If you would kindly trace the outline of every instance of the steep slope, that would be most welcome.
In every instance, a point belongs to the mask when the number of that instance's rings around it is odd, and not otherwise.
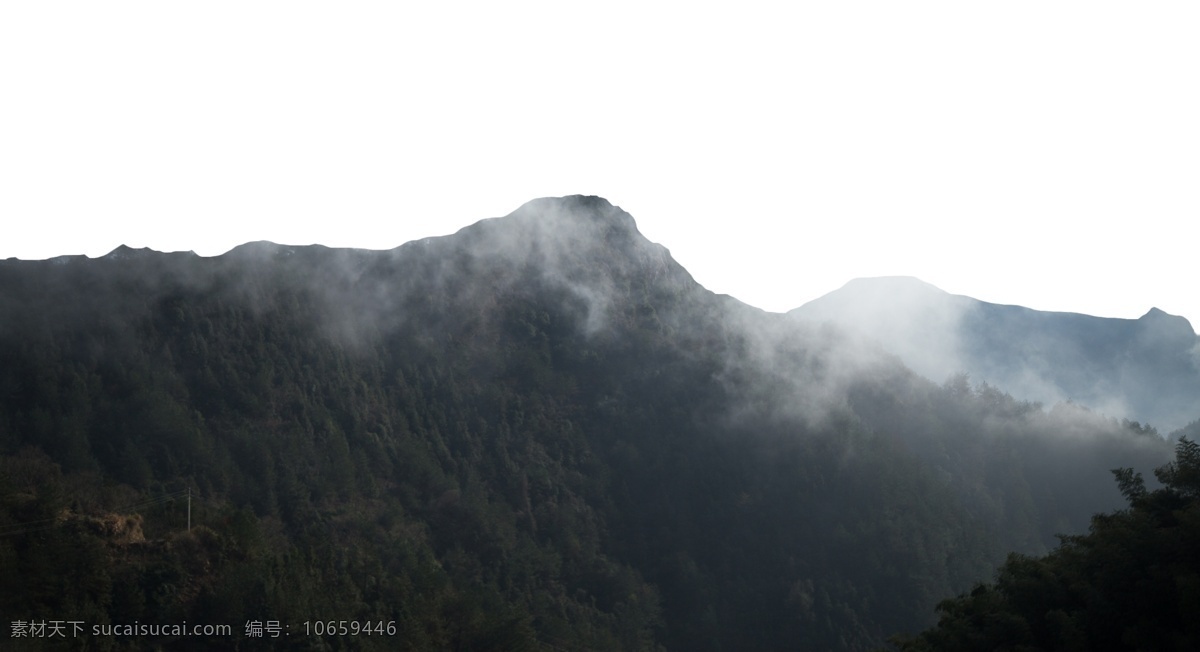
[[[0,611],[34,620],[70,613],[97,623],[280,621],[291,625],[291,641],[255,641],[275,650],[316,643],[349,649],[870,649],[892,632],[931,625],[935,601],[985,578],[1008,550],[1044,552],[1057,532],[1081,532],[1091,514],[1121,504],[1106,469],[1161,464],[1170,452],[1161,437],[1069,407],[1050,412],[960,380],[939,387],[912,373],[892,356],[836,328],[802,324],[706,291],[660,247],[641,236],[629,215],[598,197],[531,201],[511,215],[382,252],[252,243],[215,258],[120,249],[106,258],[0,263]],[[308,622],[333,618],[395,625],[386,636],[295,635]],[[237,628],[222,638],[163,637],[172,649],[227,649],[249,637]],[[143,541],[119,540],[84,524],[141,516]],[[193,488],[195,529],[187,533],[179,497]],[[137,649],[145,641],[115,636],[101,649]]]
[[[1128,509],[1094,516],[1089,534],[1064,538],[1059,547],[1046,557],[1036,558],[1013,555],[1001,569],[993,584],[979,584],[971,592],[939,604],[939,625],[911,638],[897,640],[902,650],[964,652],[1007,649],[1076,650],[1194,650],[1200,647],[1200,623],[1194,618],[1200,593],[1200,564],[1193,552],[1200,543],[1200,445],[1183,437],[1177,444],[1175,461],[1154,471],[1164,487],[1148,492],[1141,473],[1128,468],[1115,471],[1117,481],[1129,502]]]
[[[1153,309],[1139,319],[1109,319],[1071,313],[1043,312],[1017,306],[998,305],[949,294],[911,277],[858,279],[789,313],[795,318],[836,323],[874,338],[920,373],[938,381],[960,371],[1026,399],[1050,405],[1068,399],[1116,417],[1151,422],[1165,433],[1180,428],[1200,414],[1200,340],[1186,319]]]

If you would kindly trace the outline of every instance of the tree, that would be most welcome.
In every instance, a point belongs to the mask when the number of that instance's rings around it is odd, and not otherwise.
[[[1148,492],[1140,475],[1127,468],[1113,470],[1121,491],[1129,501],[1130,509],[1095,516],[1088,535],[1062,538],[1061,546],[1041,559],[1013,554],[998,573],[994,584],[977,586],[973,591],[939,604],[939,625],[913,637],[894,636],[893,641],[902,651],[974,650],[1200,650],[1200,561],[1194,553],[1200,546],[1200,446],[1183,436],[1176,444],[1175,460],[1154,471],[1164,487]]]

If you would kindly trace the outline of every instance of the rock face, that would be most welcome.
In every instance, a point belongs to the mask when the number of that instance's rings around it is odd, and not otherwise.
[[[1072,313],[1044,312],[1017,306],[993,304],[945,292],[913,277],[860,278],[789,313],[795,319],[834,322],[877,340],[916,371],[938,382],[955,373],[965,372],[977,381],[985,381],[1022,398],[1050,404],[1069,400],[1113,416],[1150,423],[1168,433],[1200,417],[1200,341],[1188,320],[1153,308],[1139,319],[1111,319]]]

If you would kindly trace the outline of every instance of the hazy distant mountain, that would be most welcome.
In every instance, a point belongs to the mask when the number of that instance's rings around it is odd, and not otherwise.
[[[0,612],[22,621],[77,619],[98,623],[238,623],[221,638],[162,636],[152,644],[178,650],[311,649],[869,650],[894,632],[930,626],[937,601],[987,578],[1008,551],[1044,552],[1061,533],[1081,533],[1092,514],[1123,504],[1108,469],[1127,465],[1144,471],[1169,459],[1169,445],[1147,431],[1068,406],[1045,411],[989,387],[926,381],[879,348],[832,326],[811,324],[762,311],[704,289],[660,246],[641,236],[631,216],[599,197],[569,197],[531,201],[510,215],[382,252],[252,243],[213,258],[121,248],[106,257],[0,262]],[[286,623],[291,637],[251,640],[242,623],[256,620]],[[349,636],[311,628],[334,619],[375,626],[371,636]],[[143,649],[141,638],[100,637],[100,649]],[[5,625],[0,648],[38,648]]]
[[[1113,416],[1151,423],[1166,434],[1200,416],[1200,341],[1188,320],[1153,309],[1139,319],[1100,318],[1081,314],[1039,311],[1017,306],[993,304],[946,292],[912,277],[860,278],[789,313],[795,318],[828,321],[856,330],[878,341],[916,371],[939,382],[954,373],[965,372],[974,380],[990,383],[1018,397],[1050,404],[1070,400]]]

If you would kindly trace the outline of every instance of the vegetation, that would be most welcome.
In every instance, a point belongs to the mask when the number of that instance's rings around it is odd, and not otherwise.
[[[1164,486],[1149,492],[1141,476],[1129,468],[1113,470],[1120,488],[1130,504],[1127,509],[1094,517],[1089,534],[1063,537],[1060,547],[1042,558],[1013,554],[999,571],[994,584],[980,584],[968,593],[939,605],[939,625],[915,637],[896,639],[900,649],[913,651],[1028,650],[1193,650],[1200,648],[1200,564],[1195,553],[1200,547],[1200,444],[1183,437],[1177,442],[1176,460],[1154,471]]]
[[[230,624],[233,632],[222,636],[88,637],[86,649],[513,649],[871,649],[895,633],[932,625],[934,604],[991,574],[1007,550],[1043,554],[1057,532],[1082,532],[1090,515],[1121,503],[1106,469],[1164,463],[1170,446],[1148,426],[1112,422],[1067,405],[1047,411],[961,377],[935,386],[835,330],[808,328],[713,295],[610,210],[586,203],[572,208],[574,230],[550,238],[520,216],[482,223],[451,237],[377,253],[255,244],[213,259],[125,250],[99,260],[0,262],[0,612],[23,622]],[[395,623],[392,634],[351,636],[303,629],[315,621]],[[5,649],[44,649],[47,640],[16,636],[6,630]],[[278,621],[290,636],[257,638],[246,625]]]

